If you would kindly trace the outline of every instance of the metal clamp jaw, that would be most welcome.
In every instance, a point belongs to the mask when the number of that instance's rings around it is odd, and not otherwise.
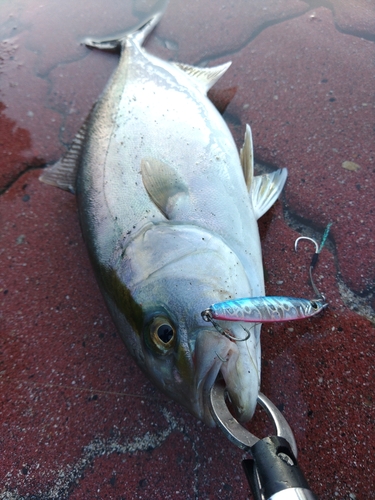
[[[251,448],[259,441],[259,438],[252,434],[239,423],[232,415],[229,410],[225,401],[225,386],[223,382],[216,382],[212,387],[210,395],[211,412],[215,421],[231,442],[243,450],[251,452]],[[259,392],[258,397],[258,402],[266,412],[271,421],[274,426],[275,431],[275,435],[282,437],[288,442],[295,456],[297,456],[297,448],[295,439],[292,431],[288,423],[282,414],[274,404],[263,394]]]
[[[273,403],[260,392],[258,396],[258,402],[266,412],[275,429],[275,435],[260,439],[243,427],[230,413],[225,400],[225,387],[223,382],[216,382],[211,390],[210,397],[211,412],[215,421],[230,441],[241,449],[250,452],[252,459],[246,459],[242,463],[247,479],[255,500],[316,500],[316,496],[312,493],[300,468],[297,461],[297,447],[293,433],[285,418]]]

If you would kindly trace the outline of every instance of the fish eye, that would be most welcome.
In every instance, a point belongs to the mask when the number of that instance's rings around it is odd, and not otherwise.
[[[173,337],[174,333],[172,328],[171,325],[167,324],[163,324],[158,327],[158,328],[156,332],[159,338],[163,343],[167,344]]]
[[[171,348],[174,344],[176,334],[176,330],[169,320],[165,317],[160,316],[155,318],[154,318],[150,326],[150,336],[153,343],[161,352],[165,352]]]

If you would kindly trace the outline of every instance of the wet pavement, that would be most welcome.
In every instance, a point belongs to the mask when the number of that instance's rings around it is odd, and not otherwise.
[[[247,455],[229,443],[218,429],[209,429],[155,389],[135,365],[116,332],[95,281],[80,232],[74,196],[39,183],[41,168],[56,161],[71,141],[116,66],[117,56],[87,49],[80,42],[86,35],[109,35],[134,25],[152,8],[152,1],[25,2],[4,0],[0,5],[0,295],[0,400],[0,499],[73,499],[194,498],[251,499],[240,461]],[[209,93],[229,124],[240,148],[246,123],[251,123],[259,171],[288,166],[289,178],[281,199],[260,221],[267,295],[312,296],[307,273],[313,248],[305,242],[294,252],[294,239],[303,234],[320,240],[327,223],[334,223],[315,272],[318,288],[325,293],[330,306],[321,316],[304,321],[262,327],[262,390],[282,411],[296,434],[300,463],[312,489],[321,499],[358,500],[375,498],[373,479],[375,449],[373,389],[374,385],[375,165],[375,5],[367,0],[308,2],[294,0],[230,1],[202,0],[191,2],[172,0],[161,22],[148,41],[147,49],[163,58],[210,65],[232,59],[233,65]],[[268,433],[263,414],[258,412],[251,427],[254,432]]]

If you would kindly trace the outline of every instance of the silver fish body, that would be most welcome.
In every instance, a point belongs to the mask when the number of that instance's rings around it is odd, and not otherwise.
[[[229,395],[240,420],[249,420],[254,412],[260,381],[260,325],[254,326],[247,342],[232,342],[203,321],[200,313],[208,303],[223,302],[236,297],[265,295],[260,242],[256,220],[276,199],[286,179],[286,170],[259,177],[253,177],[251,135],[248,127],[241,159],[229,130],[221,116],[206,96],[207,91],[226,69],[228,65],[209,69],[195,68],[163,61],[147,53],[141,46],[146,35],[159,20],[156,15],[143,28],[121,39],[122,51],[117,70],[77,136],[69,153],[41,177],[44,181],[76,192],[81,226],[97,278],[111,314],[124,341],[139,365],[159,388],[209,425],[214,425],[208,402],[209,392],[219,373],[224,377]],[[230,326],[233,336],[243,337],[243,329],[240,322]]]

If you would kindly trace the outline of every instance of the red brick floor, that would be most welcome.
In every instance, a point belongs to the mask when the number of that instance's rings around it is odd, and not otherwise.
[[[154,2],[130,0],[44,2],[3,0],[0,6],[0,305],[0,499],[75,499],[195,498],[246,499],[251,497],[240,463],[245,455],[231,444],[218,429],[209,429],[159,393],[137,368],[116,333],[94,279],[80,233],[74,196],[39,183],[40,167],[57,159],[71,140],[117,64],[116,56],[86,49],[80,42],[84,36],[110,34],[135,24]],[[210,94],[225,116],[240,147],[246,122],[252,125],[256,158],[261,168],[288,166],[289,177],[283,197],[260,222],[268,295],[311,295],[307,272],[312,247],[302,244],[295,254],[293,241],[301,234],[320,239],[327,222],[333,222],[329,239],[315,273],[318,286],[326,295],[330,306],[320,317],[296,323],[264,326],[262,336],[263,358],[262,389],[283,411],[295,433],[302,467],[313,490],[324,500],[365,500],[375,498],[373,474],[375,464],[374,407],[373,403],[375,339],[374,318],[375,233],[375,99],[375,6],[366,0],[315,1],[283,0],[200,0],[192,2],[172,0],[162,20],[150,39],[147,48],[162,57],[195,64],[209,60],[211,65],[229,59],[234,63]],[[265,432],[261,412],[254,420],[255,432]]]

